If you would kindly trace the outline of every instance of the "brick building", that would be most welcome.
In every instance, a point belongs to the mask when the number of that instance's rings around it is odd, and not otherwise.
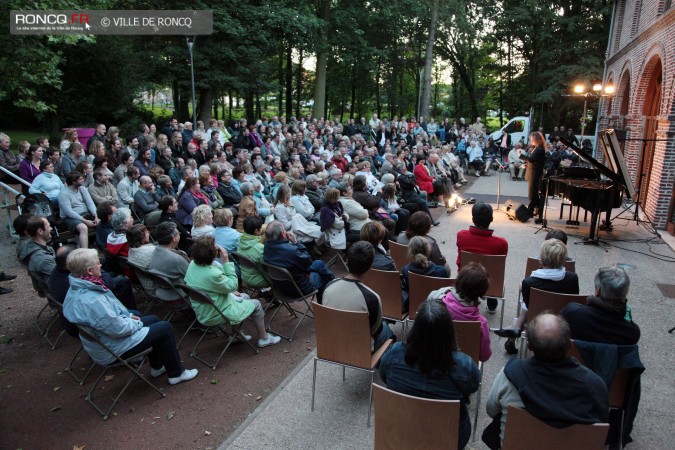
[[[675,235],[675,0],[615,0],[603,83],[615,85],[615,94],[611,97],[602,99],[598,124],[600,130],[611,128],[623,131],[618,136],[625,134],[626,139],[622,144],[624,157],[644,210],[656,227]],[[641,169],[643,182],[639,187]]]

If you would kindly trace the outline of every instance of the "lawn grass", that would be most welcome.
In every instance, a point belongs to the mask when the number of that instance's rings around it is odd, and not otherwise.
[[[11,147],[14,151],[18,145],[19,141],[27,141],[32,144],[35,144],[38,137],[43,136],[47,136],[45,133],[32,131],[20,130],[1,130],[10,137],[11,141]]]

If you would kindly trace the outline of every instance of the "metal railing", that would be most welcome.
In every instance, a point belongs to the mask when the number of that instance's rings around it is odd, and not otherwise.
[[[16,240],[20,238],[13,227],[13,219],[11,215],[11,209],[17,209],[18,201],[25,197],[23,194],[7,184],[7,178],[4,178],[4,182],[0,182],[0,210],[4,210],[6,212],[7,220],[7,227],[11,237]],[[32,185],[16,175],[12,172],[1,166],[0,167],[0,172],[4,173],[4,175],[16,181],[18,183],[29,187]]]

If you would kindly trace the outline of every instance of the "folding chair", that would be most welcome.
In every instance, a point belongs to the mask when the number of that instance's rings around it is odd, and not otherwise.
[[[205,328],[201,336],[191,354],[191,356],[215,370],[219,362],[232,343],[238,338],[241,342],[246,342],[257,355],[258,351],[245,337],[241,331],[242,324],[235,325],[230,323],[224,315],[215,305],[210,297],[205,293],[197,289],[191,287],[185,284],[181,284],[176,286],[186,292],[192,302],[208,305],[215,309],[222,318],[223,322],[214,326],[210,326],[202,324]],[[225,336],[229,338],[223,350],[213,364],[210,363],[200,357],[197,352],[200,345],[206,335],[215,331],[221,331]],[[227,332],[223,326],[228,324],[232,327],[232,332]]]
[[[35,324],[40,334],[47,342],[50,346],[52,350],[54,350],[65,331],[61,330],[57,336],[53,341],[49,336],[52,327],[59,321],[62,304],[55,299],[51,294],[47,284],[42,276],[31,271],[26,268],[27,273],[30,277],[38,295],[46,300],[46,303],[35,318]],[[40,326],[41,316],[47,312],[51,313],[45,325]]]
[[[527,320],[531,319],[544,312],[549,311],[554,314],[558,314],[567,304],[574,302],[585,304],[587,300],[588,295],[577,295],[556,293],[533,288],[530,289],[529,304],[527,314]],[[527,339],[526,333],[521,333],[521,350],[520,354],[524,359],[527,348],[524,344]]]
[[[370,426],[373,381],[376,366],[384,353],[393,342],[392,338],[388,340],[371,354],[371,343],[370,328],[367,312],[344,311],[328,307],[312,302],[316,325],[316,343],[317,347],[314,362],[311,411],[314,411],[317,361],[322,361],[342,366],[343,370],[343,382],[345,378],[345,371],[347,367],[369,372],[371,377],[370,386],[367,426]]]
[[[104,420],[107,420],[111,411],[119,401],[126,390],[135,379],[140,379],[155,390],[162,398],[167,395],[163,392],[152,383],[140,372],[147,358],[147,355],[153,351],[152,347],[126,358],[124,358],[105,345],[98,337],[96,330],[86,325],[80,324],[76,324],[81,337],[92,342],[106,350],[115,360],[112,364],[106,365],[100,365],[103,369],[86,396],[86,401],[94,407],[102,416]],[[109,370],[117,367],[124,367],[133,373],[132,375],[118,394],[113,397],[113,402],[105,411],[93,401],[93,395],[102,379]]]
[[[413,449],[457,449],[460,417],[460,400],[441,400],[421,398],[399,393],[373,383],[375,411],[375,430],[374,446],[375,450]]]
[[[153,295],[147,295],[144,286],[140,282],[135,280],[131,277],[129,277],[132,288],[137,296],[142,293],[146,293],[146,295],[149,299],[149,303],[143,312],[143,314],[147,314],[152,308],[156,304],[157,300]],[[134,274],[139,267],[129,263],[128,258],[120,255],[114,257],[122,270],[126,273],[133,272]]]
[[[402,323],[403,335],[404,341],[406,336],[406,319],[408,314],[402,312],[402,298],[400,276],[399,271],[384,271],[370,268],[363,276],[362,280],[364,284],[376,292],[380,297],[382,309],[382,315],[383,319]]]
[[[81,386],[85,385],[86,380],[93,369],[97,364],[90,359],[85,351],[85,354],[91,363],[85,374],[81,377],[78,376],[74,368],[74,365],[80,353],[85,349],[81,344],[78,351],[75,354],[69,363],[64,370],[75,379],[77,383]],[[82,370],[86,370],[83,367]]]
[[[480,372],[479,387],[476,396],[476,406],[473,430],[473,440],[475,441],[476,435],[478,415],[480,408],[482,384],[483,372],[484,365],[479,359],[481,343],[480,321],[454,321],[453,319],[456,340],[459,350],[468,355],[478,367]]]
[[[147,272],[153,279],[158,287],[167,290],[175,292],[178,299],[174,301],[165,301],[157,298],[158,302],[164,303],[169,309],[169,311],[163,320],[170,322],[177,313],[180,313],[187,317],[190,323],[177,344],[178,349],[187,335],[192,329],[197,320],[196,316],[188,314],[193,311],[189,303],[189,297],[169,280],[169,279],[152,271]]]
[[[524,278],[530,277],[533,271],[541,268],[541,261],[537,258],[528,257],[526,261],[526,265]],[[575,261],[573,260],[571,261],[565,261],[565,267],[566,271],[571,272],[575,272]],[[517,311],[517,315],[519,315],[521,310],[522,290],[522,284],[520,284],[519,289]]]
[[[305,317],[309,317],[313,319],[312,310],[308,301],[315,297],[319,290],[315,290],[307,294],[303,294],[300,288],[298,287],[289,271],[287,269],[263,262],[265,268],[268,276],[272,282],[272,289],[276,300],[281,303],[274,311],[269,321],[267,330],[291,342],[298,328]],[[297,314],[303,315],[298,321],[289,337],[285,336],[278,332],[272,329],[272,323],[275,317],[282,305],[297,319]],[[294,288],[296,294],[289,294],[279,287],[281,283]],[[306,308],[304,312],[293,308],[290,303],[303,302]]]
[[[605,439],[609,430],[609,424],[605,423],[591,424],[577,424],[561,429],[550,426],[534,417],[525,410],[512,406],[508,406],[507,419],[502,450],[520,450],[525,448],[555,450],[567,450],[577,448],[587,450],[604,450]]]
[[[500,326],[499,328],[503,328],[505,301],[505,281],[506,259],[506,255],[483,255],[462,251],[460,260],[462,265],[466,265],[470,262],[474,262],[482,264],[485,268],[490,278],[490,286],[484,297],[496,298],[501,300],[502,305],[501,309]]]
[[[394,261],[395,264],[398,271],[401,272],[404,266],[408,264],[411,260],[408,255],[407,245],[403,245],[395,242],[395,241],[390,240],[388,241],[390,255]]]
[[[414,320],[418,309],[432,291],[443,288],[449,288],[455,285],[457,279],[435,277],[431,277],[409,272],[408,275],[409,297],[409,307],[408,320]]]
[[[326,241],[328,248],[332,249],[335,253],[335,254],[326,264],[327,266],[332,267],[339,260],[342,264],[346,271],[348,272],[348,268],[347,263],[345,259],[344,249],[333,249],[328,243],[328,241]]]
[[[265,307],[265,312],[273,304],[267,294],[271,292],[271,287],[272,283],[263,267],[251,259],[236,252],[231,252],[230,256],[239,266],[242,270],[241,281],[241,289],[253,298],[267,301],[267,305]],[[243,269],[257,272],[261,276],[267,281],[269,287],[255,287],[248,284],[245,280],[243,274]]]

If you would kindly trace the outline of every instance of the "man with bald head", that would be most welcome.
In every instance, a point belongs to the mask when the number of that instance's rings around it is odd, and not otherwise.
[[[141,176],[139,180],[139,190],[134,195],[133,200],[134,198],[135,209],[141,221],[143,221],[148,214],[158,209],[161,198],[156,192],[154,184],[151,177],[147,176]]]
[[[570,346],[570,330],[568,324],[561,316],[543,313],[530,321],[527,328],[528,346],[535,356],[527,359],[512,358],[498,374],[489,394],[486,407],[489,416],[494,419],[483,434],[483,441],[492,449],[498,449],[503,438],[509,405],[523,408],[535,417],[556,428],[563,428],[576,424],[604,423],[608,421],[608,391],[602,379],[591,370],[581,365],[575,358],[566,357]]]

